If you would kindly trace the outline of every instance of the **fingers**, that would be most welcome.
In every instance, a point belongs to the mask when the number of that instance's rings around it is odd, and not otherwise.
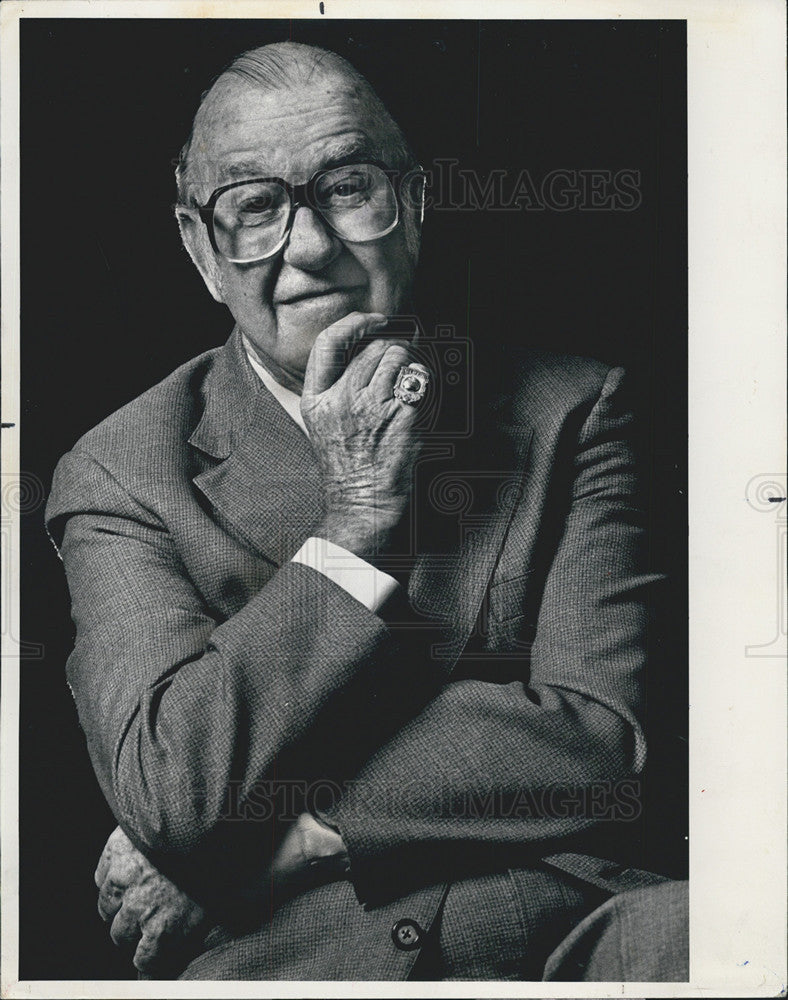
[[[303,396],[318,395],[326,390],[340,377],[347,365],[347,350],[362,337],[385,325],[388,318],[381,313],[352,313],[330,326],[320,333],[315,342],[308,361],[304,379]]]
[[[116,827],[107,840],[98,863],[94,876],[94,881],[97,887],[101,888],[108,876],[114,860],[133,851],[133,846],[120,827]]]
[[[368,385],[376,372],[380,362],[390,347],[397,345],[407,350],[407,345],[403,342],[386,339],[376,339],[366,346],[356,358],[349,364],[346,375],[353,389],[359,391]]]
[[[393,399],[393,388],[400,368],[408,364],[410,360],[408,350],[402,346],[397,344],[389,347],[379,362],[377,369],[369,384],[370,392],[382,401]],[[415,408],[402,403],[409,411]]]
[[[140,922],[140,912],[138,907],[134,905],[134,901],[130,899],[127,904],[120,907],[111,924],[110,935],[115,945],[130,945],[136,942],[141,935]]]
[[[110,868],[112,855],[108,846],[105,846],[94,874],[94,883],[100,890],[106,879]]]
[[[125,889],[114,884],[108,879],[100,886],[97,904],[98,912],[104,921],[108,922],[114,918],[123,903]]]
[[[127,890],[142,881],[147,862],[131,843],[123,832],[118,827],[108,839],[94,874],[94,881],[99,890],[97,905],[98,912],[106,923],[114,919],[122,906]]]
[[[104,922],[111,922],[110,935],[116,945],[136,948],[134,955],[134,966],[141,971],[149,971],[163,960],[179,959],[183,942],[196,940],[195,932],[204,922],[204,910],[150,864],[121,831],[117,830],[109,839],[93,877],[99,887],[98,910]]]
[[[144,972],[157,962],[160,956],[160,945],[162,938],[162,928],[152,920],[143,930],[134,954],[133,963],[138,970]]]

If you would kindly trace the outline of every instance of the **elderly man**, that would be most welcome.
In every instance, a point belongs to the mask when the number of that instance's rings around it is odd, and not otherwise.
[[[622,372],[596,363],[526,352],[508,384],[474,411],[472,434],[434,434],[421,418],[439,398],[443,375],[410,337],[393,335],[391,318],[410,314],[423,208],[423,176],[402,134],[366,81],[340,57],[308,46],[282,42],[240,55],[205,94],[179,164],[177,217],[185,247],[214,298],[228,307],[236,326],[227,344],[193,360],[88,433],[58,465],[47,513],[49,529],[66,565],[77,633],[67,672],[98,780],[119,823],[96,869],[100,908],[117,942],[132,942],[139,970],[194,979],[681,979],[681,904],[676,883],[593,857],[599,788],[610,796],[603,818],[614,818],[644,760],[642,677],[647,600],[656,578],[644,569],[644,534]]]

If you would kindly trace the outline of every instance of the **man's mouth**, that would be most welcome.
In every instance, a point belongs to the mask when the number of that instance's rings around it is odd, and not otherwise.
[[[350,295],[360,290],[360,286],[338,287],[330,287],[324,287],[312,288],[290,294],[276,299],[274,303],[276,306],[291,305],[329,297],[337,295]]]

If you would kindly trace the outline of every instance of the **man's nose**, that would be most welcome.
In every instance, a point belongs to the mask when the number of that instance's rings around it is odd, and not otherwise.
[[[296,210],[288,240],[284,250],[284,262],[303,270],[314,271],[323,269],[341,252],[342,244],[328,229],[317,212],[309,207],[299,206]]]

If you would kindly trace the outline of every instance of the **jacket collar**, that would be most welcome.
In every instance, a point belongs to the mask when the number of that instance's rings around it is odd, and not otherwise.
[[[189,440],[191,445],[218,462],[195,476],[194,483],[230,527],[251,547],[270,561],[280,565],[292,557],[324,514],[318,465],[308,439],[274,398],[252,369],[243,346],[240,332],[236,327],[207,378],[204,393],[205,402],[203,416]]]
[[[207,376],[204,388],[204,410],[200,421],[189,439],[189,443],[211,457],[223,459],[229,457],[234,447],[245,435],[254,414],[258,396],[262,387],[259,379],[248,362],[240,330],[236,327],[224,347],[217,352],[216,361]]]

